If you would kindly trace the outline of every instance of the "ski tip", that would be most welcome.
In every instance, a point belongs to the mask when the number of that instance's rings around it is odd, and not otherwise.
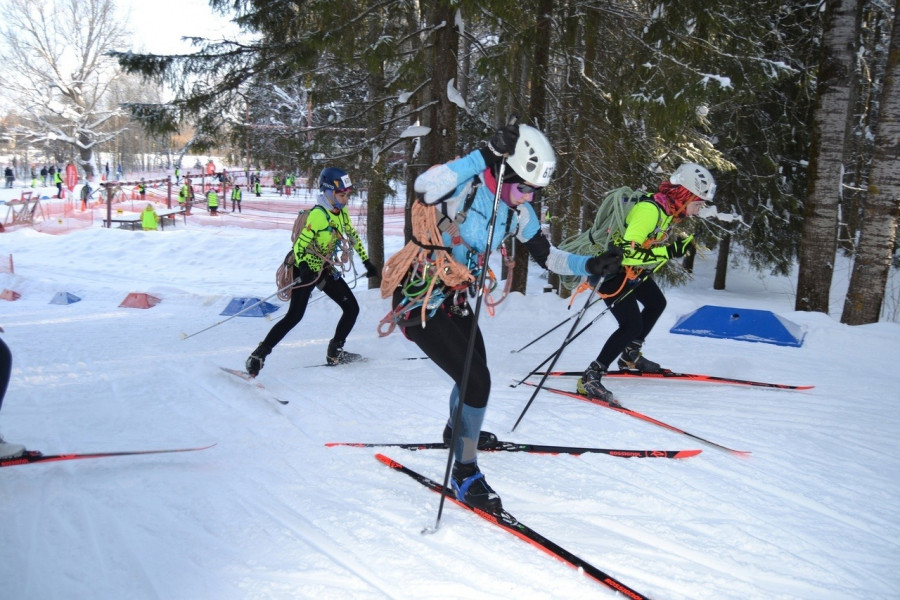
[[[680,451],[676,454],[672,457],[678,459],[688,458],[699,455],[703,451],[699,449],[693,449],[691,450],[684,450]]]
[[[740,458],[747,459],[751,458],[752,456],[752,451],[732,450],[732,453]]]
[[[376,453],[375,458],[387,466],[394,469],[400,468],[403,465],[401,465],[392,459],[381,453]]]

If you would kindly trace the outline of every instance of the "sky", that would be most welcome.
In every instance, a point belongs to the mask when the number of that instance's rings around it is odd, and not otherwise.
[[[182,36],[194,36],[218,39],[225,33],[232,36],[239,32],[238,28],[231,23],[229,19],[214,12],[206,0],[119,0],[122,14],[130,14],[126,21],[134,36],[131,50],[153,53],[174,53],[189,52],[193,49],[188,43],[181,40]]]
[[[379,338],[375,327],[390,307],[377,290],[354,287],[362,311],[345,348],[370,360],[340,367],[320,367],[340,311],[316,291],[304,319],[269,355],[256,388],[218,368],[238,368],[285,310],[283,303],[269,318],[221,315],[232,299],[274,295],[274,272],[289,247],[290,216],[269,212],[263,203],[279,200],[269,188],[261,199],[246,194],[242,213],[211,217],[199,212],[163,232],[101,228],[99,208],[91,210],[94,225],[78,227],[46,200],[44,233],[27,228],[0,233],[0,257],[14,256],[14,273],[0,271],[0,288],[22,294],[17,301],[0,300],[0,334],[13,351],[13,376],[0,413],[0,429],[7,439],[47,453],[109,451],[214,446],[200,452],[98,459],[0,468],[0,575],[4,600],[126,598],[130,600],[477,599],[621,598],[599,583],[457,506],[446,503],[437,533],[421,534],[436,521],[438,496],[374,459],[378,451],[438,481],[443,478],[447,452],[324,446],[329,442],[439,442],[452,383],[429,360],[399,333]],[[800,391],[667,381],[608,380],[623,405],[717,443],[753,453],[745,459],[622,413],[541,391],[515,431],[511,430],[533,390],[511,386],[559,347],[567,326],[521,352],[511,353],[572,314],[565,300],[542,292],[541,269],[530,267],[528,295],[513,294],[482,320],[493,384],[484,427],[508,441],[624,449],[703,450],[687,460],[481,452],[478,463],[510,513],[554,542],[652,599],[839,600],[900,598],[900,414],[896,409],[900,324],[887,322],[853,327],[838,322],[848,269],[838,264],[831,314],[794,312],[796,277],[764,277],[735,265],[729,271],[726,291],[712,290],[716,253],[700,253],[691,282],[666,292],[668,307],[643,348],[647,357],[675,370],[815,387]],[[800,348],[670,333],[679,317],[706,305],[773,311],[806,331]],[[562,370],[585,369],[613,328],[608,313],[566,350],[556,366]],[[391,213],[386,224],[388,255],[402,246],[402,217]],[[162,300],[149,310],[118,306],[131,293],[147,293]],[[67,306],[50,303],[62,291],[81,299]],[[572,378],[553,378],[553,386],[574,390]],[[19,196],[20,189],[0,189],[0,201]],[[116,208],[133,211],[131,200]]]

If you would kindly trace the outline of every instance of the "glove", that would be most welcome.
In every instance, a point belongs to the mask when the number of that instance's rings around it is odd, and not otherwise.
[[[682,240],[677,240],[666,247],[669,258],[679,258],[684,256],[688,248],[693,244],[694,235],[690,235]]]
[[[517,124],[507,124],[496,131],[491,137],[488,143],[488,149],[498,158],[514,153],[519,135],[519,129]]]
[[[365,267],[366,271],[366,278],[373,278],[379,276],[380,270],[368,259],[363,262],[363,266]]]
[[[616,247],[611,246],[607,252],[599,256],[589,258],[586,264],[586,268],[592,275],[599,276],[607,276],[616,274],[620,269],[623,256],[622,250]]]

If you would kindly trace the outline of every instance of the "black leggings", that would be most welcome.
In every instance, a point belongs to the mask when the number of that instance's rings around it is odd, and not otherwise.
[[[463,373],[474,317],[473,311],[466,305],[469,313],[465,316],[451,313],[449,309],[452,300],[448,299],[426,323],[424,329],[418,321],[403,328],[404,334],[412,341],[440,368],[449,375],[459,389],[463,389]],[[465,397],[463,403],[474,408],[485,408],[488,402],[491,385],[491,381],[482,334],[479,326],[475,331],[476,338]],[[402,291],[398,290],[394,296],[394,307],[403,299]],[[412,311],[412,316],[418,319],[421,309]]]
[[[327,269],[314,273],[304,264],[300,267],[294,267],[293,272],[294,279],[301,278],[300,287],[292,289],[290,304],[287,312],[283,318],[273,326],[262,343],[272,349],[303,319],[312,291],[317,288],[316,283],[323,282],[322,290],[328,297],[340,306],[343,312],[337,324],[334,336],[335,340],[344,341],[352,330],[359,313],[359,305],[347,283],[341,276],[334,278],[332,269]]]
[[[626,284],[620,293],[616,296],[605,299],[606,306],[612,305],[611,311],[619,326],[610,336],[599,353],[596,360],[603,365],[610,366],[628,344],[634,340],[644,340],[649,334],[666,307],[666,300],[661,290],[651,277],[644,280],[636,280]],[[603,282],[598,291],[603,294],[614,293],[621,286],[625,275],[622,273],[611,279]],[[618,297],[623,299],[615,302]],[[643,304],[643,310],[638,306]],[[630,290],[629,294],[623,297]]]
[[[12,355],[8,347],[2,339],[0,339],[0,407],[1,407],[10,378],[12,365]]]

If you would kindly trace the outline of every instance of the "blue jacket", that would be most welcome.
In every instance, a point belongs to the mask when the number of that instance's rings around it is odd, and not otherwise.
[[[492,250],[497,249],[508,235],[514,235],[525,245],[532,257],[540,266],[561,275],[590,275],[585,266],[589,256],[577,255],[562,251],[552,246],[541,231],[539,220],[531,204],[525,203],[513,209],[501,201],[498,206]],[[423,195],[425,204],[445,203],[444,213],[452,220],[463,207],[466,199],[477,178],[484,179],[482,175],[487,168],[480,151],[476,150],[461,158],[432,168],[417,177],[415,183],[415,191]],[[443,233],[444,244],[451,248],[455,260],[473,269],[473,265],[468,261],[470,249],[476,253],[483,253],[487,243],[495,192],[486,183],[478,187],[473,201],[465,219],[459,226],[460,237],[464,243],[454,242],[449,233]]]

